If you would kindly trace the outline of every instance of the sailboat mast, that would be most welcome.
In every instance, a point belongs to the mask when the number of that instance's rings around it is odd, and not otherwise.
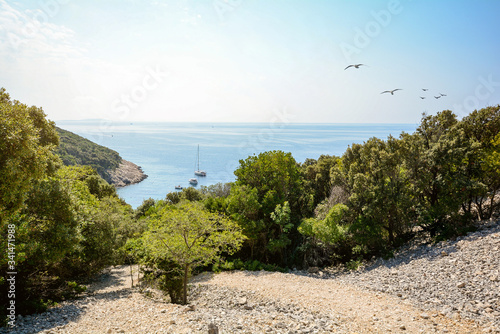
[[[199,151],[199,146],[198,144],[197,161],[197,169],[195,171],[195,175],[204,176],[206,176],[206,172],[201,170],[200,169],[199,164],[200,160],[199,155],[200,154]]]

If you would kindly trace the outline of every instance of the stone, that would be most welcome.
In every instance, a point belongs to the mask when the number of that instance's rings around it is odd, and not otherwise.
[[[308,272],[309,273],[314,273],[312,274],[317,273],[319,272],[319,268],[317,267],[309,267]]]
[[[456,285],[458,289],[459,288],[463,288],[467,285],[466,284],[465,282],[461,282]]]
[[[219,330],[217,326],[213,323],[210,323],[208,326],[208,334],[219,334]]]

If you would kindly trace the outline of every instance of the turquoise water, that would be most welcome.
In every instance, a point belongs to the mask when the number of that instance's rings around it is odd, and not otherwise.
[[[271,150],[280,150],[291,153],[298,162],[302,162],[307,158],[317,159],[322,154],[341,156],[348,146],[354,143],[361,143],[372,137],[386,139],[390,134],[396,137],[403,131],[413,133],[418,125],[408,124],[317,124],[215,123],[128,123],[97,121],[59,121],[57,126],[82,136],[94,142],[117,151],[125,159],[140,165],[149,177],[140,183],[119,189],[118,194],[135,208],[146,198],[162,199],[169,192],[175,191],[174,185],[189,186],[188,179],[194,177],[197,157],[197,147],[200,146],[200,169],[207,171],[207,177],[198,177],[198,186],[214,184],[218,182],[230,182],[236,180],[233,172],[239,165],[239,160],[254,154]]]

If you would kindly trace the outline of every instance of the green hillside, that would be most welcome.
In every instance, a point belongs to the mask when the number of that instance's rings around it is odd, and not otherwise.
[[[60,137],[60,144],[56,152],[61,158],[64,164],[68,166],[75,165],[87,165],[93,167],[103,179],[110,182],[110,176],[108,171],[116,169],[122,160],[118,152],[97,144],[91,141],[69,131],[56,127],[56,129]]]

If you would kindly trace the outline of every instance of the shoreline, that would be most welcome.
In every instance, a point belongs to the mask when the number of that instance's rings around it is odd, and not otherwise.
[[[148,175],[144,173],[141,167],[123,158],[118,168],[113,171],[109,171],[110,178],[111,182],[109,182],[117,188],[121,188],[130,185],[138,183],[142,181],[148,177]]]

